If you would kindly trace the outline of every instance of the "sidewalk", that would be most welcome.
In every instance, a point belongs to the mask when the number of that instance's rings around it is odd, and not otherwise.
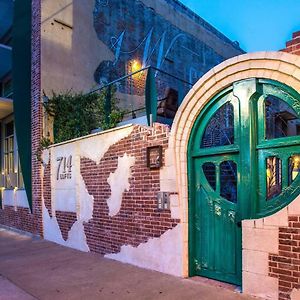
[[[197,280],[179,278],[152,271],[146,270],[104,258],[97,254],[85,253],[57,245],[53,243],[6,230],[0,227],[0,300],[4,300],[63,299],[82,299],[86,300],[99,299],[133,299],[137,300],[144,299],[171,299],[228,300],[248,300],[253,299],[230,290],[206,284]]]

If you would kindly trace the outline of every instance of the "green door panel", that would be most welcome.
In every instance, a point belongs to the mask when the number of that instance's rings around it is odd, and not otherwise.
[[[237,245],[240,245],[241,230],[238,225],[237,210],[237,204],[229,201],[219,196],[220,186],[220,182],[218,179],[215,192],[208,182],[202,169],[202,165],[207,161],[214,161],[217,165],[217,170],[222,159],[234,161],[234,157],[226,156],[220,156],[212,160],[212,157],[203,159],[199,158],[195,160],[196,195],[195,208],[195,242],[199,245],[196,249],[195,258],[194,262],[196,267],[195,274],[230,282],[240,284],[240,257],[241,249],[238,249]],[[216,177],[219,178],[218,174]]]
[[[277,82],[260,79],[250,79],[235,83],[213,98],[203,109],[195,122],[190,136],[188,150],[189,206],[189,265],[190,275],[199,275],[240,285],[242,270],[242,243],[241,220],[246,219],[264,217],[274,213],[285,206],[300,194],[300,128],[300,96],[297,92],[286,86]]]

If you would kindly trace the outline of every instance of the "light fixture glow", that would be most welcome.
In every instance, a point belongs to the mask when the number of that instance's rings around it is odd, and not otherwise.
[[[141,69],[142,66],[141,65],[140,61],[136,60],[133,60],[131,63],[131,71],[132,73],[136,72]]]

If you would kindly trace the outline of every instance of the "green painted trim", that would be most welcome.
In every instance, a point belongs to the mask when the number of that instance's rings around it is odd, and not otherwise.
[[[195,269],[195,264],[193,260],[196,256],[195,249],[196,238],[194,229],[195,225],[194,214],[197,196],[195,191],[196,177],[203,177],[204,173],[202,169],[197,168],[197,174],[195,171],[195,161],[215,162],[216,166],[216,173],[219,172],[218,164],[225,160],[233,160],[238,164],[238,155],[240,150],[238,143],[240,137],[240,133],[239,129],[240,125],[240,118],[239,107],[237,99],[232,95],[232,87],[229,87],[211,100],[200,113],[193,127],[188,144],[187,158],[188,169],[189,217],[188,228],[189,226],[189,275],[192,276],[198,274],[223,281],[237,284],[241,284],[241,265],[242,261],[241,254],[241,229],[236,229],[236,238],[240,249],[237,252],[236,263],[237,265],[236,274],[230,274],[216,275],[211,271],[203,269],[200,272]],[[235,140],[235,144],[207,149],[205,148],[201,149],[200,147],[203,133],[207,124],[216,111],[228,101],[230,101],[233,105],[236,117],[234,126]],[[220,185],[217,178],[216,191],[213,190],[207,182],[203,182],[204,189],[209,192],[213,197],[219,194]],[[226,203],[227,208],[234,209],[236,208],[236,204],[230,203]],[[200,250],[198,249],[198,255]]]
[[[234,84],[211,99],[204,107],[198,116],[192,128],[188,143],[187,156],[188,171],[189,239],[189,276],[197,274],[193,260],[195,256],[195,234],[194,230],[195,224],[194,215],[196,194],[196,177],[204,174],[201,169],[195,172],[195,162],[200,159],[206,162],[213,162],[217,163],[229,156],[236,155],[238,167],[238,194],[240,198],[238,202],[237,214],[239,220],[264,217],[274,214],[294,200],[300,193],[300,174],[292,184],[288,187],[288,159],[291,155],[300,154],[300,137],[296,136],[269,140],[265,140],[265,123],[264,100],[269,95],[276,96],[293,108],[300,118],[300,94],[293,89],[281,83],[272,80],[260,79],[248,79]],[[234,103],[231,92],[239,99],[239,104],[234,104],[235,114],[235,121],[234,125],[235,135],[234,145],[202,149],[200,147],[202,136],[210,119],[221,106],[227,101]],[[266,201],[266,160],[268,156],[279,156],[283,163],[282,168],[283,186],[282,193],[273,199]],[[204,180],[201,184],[213,199],[217,199],[218,187],[215,192]],[[236,258],[241,271],[242,264],[241,247],[241,234],[238,239],[240,244],[240,255]],[[206,275],[210,277],[215,277],[209,271]],[[216,276],[219,281],[223,276]],[[232,282],[227,278],[222,278],[227,281]],[[241,282],[241,278],[236,281]]]
[[[156,122],[157,116],[157,92],[155,80],[155,73],[152,67],[149,67],[147,74],[145,92],[145,97],[146,111],[148,124],[150,127],[151,123],[150,116],[152,113],[152,122]]]
[[[31,177],[32,171],[31,160],[32,156],[31,147],[31,0],[15,0],[14,7],[14,19],[12,35],[13,37],[12,51],[13,65],[12,73],[13,79],[13,88],[14,90],[13,99],[16,133],[21,167],[23,175],[26,192],[30,208],[32,212],[32,181]]]

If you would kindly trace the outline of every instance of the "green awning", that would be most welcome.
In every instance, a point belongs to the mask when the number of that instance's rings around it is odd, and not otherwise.
[[[32,170],[31,163],[32,159],[31,142],[31,0],[15,0],[14,20],[12,33],[13,39],[12,51],[13,89],[13,99],[16,133],[19,153],[20,163],[23,175],[26,192],[30,207],[32,210]]]

